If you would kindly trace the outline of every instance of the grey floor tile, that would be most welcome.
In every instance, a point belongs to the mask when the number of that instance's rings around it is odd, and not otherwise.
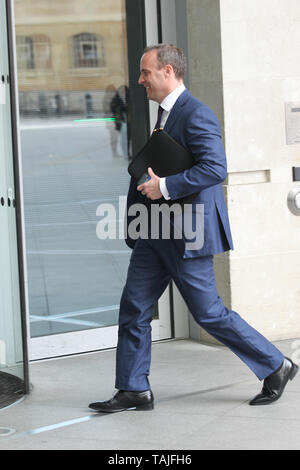
[[[267,407],[250,407],[247,402],[260,391],[262,385],[248,368],[226,348],[206,345],[187,340],[153,343],[152,353],[151,382],[155,398],[155,409],[150,412],[126,412],[113,415],[96,415],[87,407],[90,401],[109,399],[114,392],[115,350],[33,363],[29,372],[34,391],[18,405],[0,411],[0,426],[15,428],[17,433],[7,438],[0,436],[0,449],[92,449],[103,450],[157,449],[299,449],[300,421],[300,375],[287,385],[286,392],[279,402]],[[288,357],[293,355],[293,340],[275,343]],[[46,430],[37,434],[29,434],[44,426]],[[83,422],[72,422],[76,418],[83,419]]]
[[[264,419],[237,417],[223,417],[221,419],[217,418],[212,422],[208,423],[206,427],[197,435],[191,433],[183,439],[190,449],[205,449],[213,446],[219,449],[232,450],[300,450],[300,444],[299,439],[300,427],[298,421],[293,421],[274,419],[270,420]]]

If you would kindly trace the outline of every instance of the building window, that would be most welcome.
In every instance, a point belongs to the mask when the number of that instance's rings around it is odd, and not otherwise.
[[[30,37],[26,36],[17,36],[17,55],[18,65],[19,69],[23,70],[42,69],[47,69],[51,67],[51,51],[50,42],[47,36],[43,35],[35,35]]]
[[[16,40],[17,48],[17,58],[18,66],[20,70],[30,70],[35,68],[34,65],[34,55],[33,40],[31,37],[25,36],[17,36]]]
[[[34,52],[35,68],[40,69],[47,69],[51,67],[51,50],[50,41],[48,37],[44,35],[34,35],[33,38],[34,48]]]
[[[95,67],[102,67],[105,65],[104,56],[103,38],[94,34],[86,33],[82,33],[73,37],[74,59],[74,68]]]

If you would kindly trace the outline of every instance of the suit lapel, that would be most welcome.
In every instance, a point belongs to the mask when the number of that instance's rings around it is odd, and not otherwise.
[[[176,121],[181,112],[182,105],[183,106],[184,106],[190,96],[190,93],[186,89],[179,97],[173,107],[170,114],[164,127],[164,130],[168,133],[170,132]]]

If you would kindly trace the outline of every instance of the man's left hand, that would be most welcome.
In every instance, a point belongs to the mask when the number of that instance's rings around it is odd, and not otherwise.
[[[149,199],[154,200],[160,199],[163,196],[160,190],[160,186],[159,182],[160,178],[155,174],[151,168],[148,168],[148,173],[150,177],[150,180],[143,184],[138,186],[137,189],[139,192],[140,190],[143,195],[146,195]]]

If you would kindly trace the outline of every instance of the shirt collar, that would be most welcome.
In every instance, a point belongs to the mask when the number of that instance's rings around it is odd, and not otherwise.
[[[165,111],[170,112],[180,95],[183,93],[186,88],[184,84],[182,84],[174,90],[164,99],[160,105]]]

